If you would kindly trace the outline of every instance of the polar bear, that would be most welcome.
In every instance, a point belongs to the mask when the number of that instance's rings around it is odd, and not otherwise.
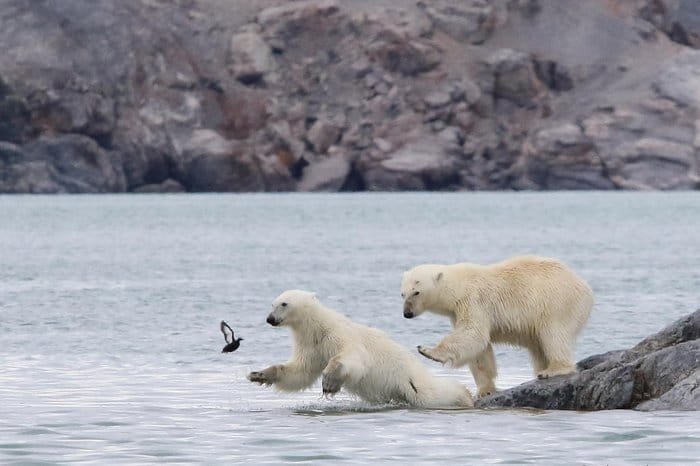
[[[527,348],[537,377],[544,378],[576,372],[571,352],[574,341],[589,317],[594,302],[593,293],[588,284],[563,263],[555,259],[532,256],[519,256],[491,265],[464,263],[449,265],[426,264],[419,265],[404,273],[401,287],[404,300],[404,318],[414,318],[427,310],[450,318],[454,330],[433,348],[419,346],[418,351],[425,357],[457,367],[468,364],[478,387],[477,396],[483,396],[496,391],[494,380],[497,374],[492,343],[506,343]]]
[[[324,394],[336,394],[341,387],[367,401],[378,403],[401,402],[417,407],[433,408],[456,407],[473,407],[470,391],[463,385],[454,380],[433,376],[417,357],[377,329],[356,323],[343,315],[324,306],[313,293],[297,290],[290,290],[284,292],[272,302],[272,310],[266,321],[273,326],[287,326],[291,329],[295,342],[293,356],[286,364],[274,365],[261,371],[249,373],[248,379],[259,384],[272,385],[283,391],[297,391],[310,387],[322,374],[322,387]]]

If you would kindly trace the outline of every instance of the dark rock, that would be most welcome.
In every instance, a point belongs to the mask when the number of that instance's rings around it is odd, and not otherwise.
[[[694,0],[644,0],[640,9],[641,17],[658,27],[667,34],[669,38],[681,44],[691,46],[695,48],[700,48],[700,4]]]
[[[30,132],[30,113],[24,100],[17,96],[11,94],[8,85],[7,87],[0,78],[0,141],[6,141],[16,143],[20,143],[26,140]]]
[[[119,154],[106,151],[97,145],[94,140],[81,135],[74,135],[44,136],[23,147],[20,153],[17,147],[5,146],[2,158],[5,163],[2,192],[54,193],[92,193],[123,192],[126,188],[126,183]]]
[[[679,382],[672,388],[658,398],[642,402],[635,409],[643,411],[670,410],[697,410],[700,405],[700,370],[696,370],[694,373]]]
[[[624,351],[614,351],[584,359],[578,364],[579,372],[572,375],[532,381],[477,400],[476,407],[529,407],[545,409],[592,410],[636,408],[642,410],[669,409],[700,410],[700,397],[698,393],[700,366],[700,309],[694,313],[675,322],[658,333],[647,338],[631,349]]]

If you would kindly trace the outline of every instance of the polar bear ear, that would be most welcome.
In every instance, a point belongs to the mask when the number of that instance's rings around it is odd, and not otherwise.
[[[436,282],[440,281],[443,276],[443,274],[444,273],[440,272],[434,277],[434,282]]]

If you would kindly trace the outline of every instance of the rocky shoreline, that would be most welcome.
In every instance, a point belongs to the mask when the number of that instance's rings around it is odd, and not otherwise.
[[[477,400],[475,404],[477,408],[525,407],[545,409],[582,410],[635,409],[643,411],[666,410],[700,410],[700,309],[692,314],[680,319],[657,333],[646,338],[629,350],[614,351],[589,357],[578,363],[579,372],[570,376],[555,377],[549,380],[534,380]]]
[[[0,22],[0,193],[52,193],[246,191],[663,189],[700,189],[700,3],[693,0],[594,0],[583,2],[536,0],[337,1],[157,0],[63,0],[59,2],[4,0]]]

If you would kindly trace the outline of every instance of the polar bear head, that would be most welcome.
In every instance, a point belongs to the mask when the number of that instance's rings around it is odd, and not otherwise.
[[[412,318],[421,314],[426,310],[435,310],[433,307],[436,303],[440,293],[440,283],[443,278],[443,266],[431,264],[423,264],[415,267],[404,273],[401,288],[401,295],[404,300],[404,305],[403,312],[405,318]]]
[[[314,293],[300,290],[288,290],[279,295],[272,303],[272,310],[267,319],[267,323],[273,326],[288,326],[293,327],[301,325],[306,319],[310,310],[318,306],[319,302]]]

